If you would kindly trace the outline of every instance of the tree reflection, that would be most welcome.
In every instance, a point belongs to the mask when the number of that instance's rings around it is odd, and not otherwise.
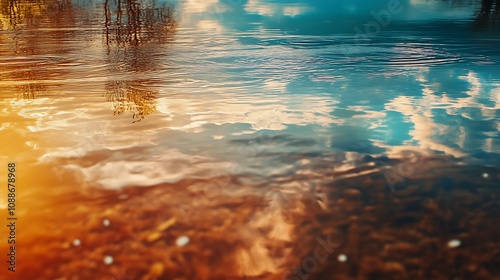
[[[481,0],[481,6],[479,10],[476,14],[475,21],[475,27],[481,28],[498,24],[498,20],[500,19],[500,0]]]
[[[158,96],[158,92],[150,90],[142,89],[135,87],[140,84],[140,81],[112,81],[107,83],[106,89],[108,101],[113,103],[113,115],[119,115],[128,111],[132,112],[133,123],[140,121],[146,116],[155,112],[156,110],[156,99]]]
[[[131,112],[135,122],[154,112],[158,91],[153,88],[152,73],[159,70],[161,66],[159,58],[164,56],[165,46],[172,38],[175,28],[172,6],[149,0],[105,0],[104,3],[96,4],[98,14],[91,14],[92,21],[103,22],[103,46],[106,51],[105,57],[109,72],[109,82],[105,82],[104,88],[106,99],[114,104],[114,115]],[[92,3],[85,1],[59,0],[0,0],[0,39],[0,54],[8,59],[18,55],[21,59],[0,65],[0,78],[18,83],[13,86],[22,98],[35,98],[49,87],[44,81],[64,81],[63,75],[68,68],[60,65],[65,60],[47,59],[47,55],[62,57],[74,53],[74,46],[81,36],[91,36],[81,30],[92,23],[83,18]],[[36,33],[38,28],[44,28],[43,37]],[[47,36],[56,43],[47,41]]]
[[[42,92],[47,90],[47,86],[39,83],[29,83],[29,84],[18,86],[16,88],[17,92],[19,92],[21,96],[21,98],[26,99],[34,99]]]
[[[18,64],[15,60],[0,67],[0,77],[21,83],[13,86],[23,99],[34,99],[42,92],[47,90],[47,85],[43,84],[42,80],[48,80],[52,77],[62,75],[62,70],[56,64],[40,63],[41,60],[28,57],[34,55],[45,56],[49,50],[52,55],[69,53],[69,50],[64,43],[71,32],[57,30],[62,26],[72,26],[76,23],[71,0],[33,0],[29,1],[17,0],[0,0],[0,25],[2,32],[0,36],[1,43],[0,52],[7,54],[7,59],[11,59],[10,55],[23,57]],[[59,44],[48,46],[43,38],[32,33],[38,28],[49,28],[49,36],[58,40]]]
[[[150,2],[146,0],[115,0],[112,4],[110,0],[106,0],[104,4],[105,20],[105,30],[106,42],[109,46],[112,42],[125,47],[127,44],[136,45],[143,43],[155,41],[162,43],[167,41],[172,38],[172,33],[175,28],[175,22],[173,16],[173,6],[164,4],[160,7],[156,7],[156,1]]]
[[[36,22],[35,18],[36,19],[42,16],[46,10],[46,6],[45,1],[33,1],[11,0],[0,0],[1,5],[2,21],[2,29],[9,29],[7,28],[15,29],[19,25],[23,24],[28,26]]]
[[[167,43],[171,40],[176,25],[173,16],[173,7],[165,4],[159,7],[153,2],[130,0],[106,0],[104,4],[105,22],[105,30],[104,35],[107,48],[109,71],[117,76],[128,75],[139,76],[145,76],[159,68],[158,54],[162,51],[161,45]],[[134,123],[140,121],[146,116],[156,111],[156,99],[158,95],[158,91],[151,89],[152,80],[147,78],[135,78],[131,80],[127,79],[113,80],[106,84],[106,90],[107,100],[113,103],[114,115],[118,115],[128,111],[132,112]]]

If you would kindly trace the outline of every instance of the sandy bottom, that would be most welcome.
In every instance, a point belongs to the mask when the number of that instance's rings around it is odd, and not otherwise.
[[[270,186],[264,183],[252,184],[252,178],[241,176],[183,181],[175,184],[130,188],[120,191],[92,189],[78,190],[41,190],[24,199],[24,211],[19,222],[16,279],[167,279],[171,280],[192,279],[367,279],[399,280],[430,279],[500,279],[500,175],[499,168],[457,165],[437,158],[430,158],[403,177],[392,176],[403,173],[395,161],[382,168],[363,166],[354,170],[303,176],[296,174],[275,180]],[[2,241],[1,252],[8,251]],[[388,181],[395,180],[392,188]]]

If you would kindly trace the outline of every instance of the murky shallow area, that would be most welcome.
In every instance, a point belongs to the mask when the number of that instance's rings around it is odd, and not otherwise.
[[[500,7],[491,1],[314,1],[196,1],[1,1],[0,42],[0,162],[17,162],[18,230],[17,269],[14,275],[2,267],[1,276],[32,279],[500,279],[499,133],[500,83],[499,30],[495,15]],[[7,194],[2,191],[1,206],[7,209]],[[0,242],[0,252],[7,252],[7,242]]]

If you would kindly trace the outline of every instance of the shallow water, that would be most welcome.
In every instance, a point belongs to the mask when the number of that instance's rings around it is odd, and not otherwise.
[[[433,279],[443,278],[490,279],[498,274],[499,255],[498,226],[497,188],[500,157],[500,59],[498,22],[483,15],[481,1],[313,1],[219,1],[181,0],[172,2],[147,1],[2,1],[0,44],[0,130],[3,138],[0,155],[2,162],[15,161],[19,164],[19,215],[29,222],[19,234],[26,245],[23,264],[40,257],[40,265],[19,265],[19,275],[36,279],[107,279],[119,269],[129,266],[135,279],[282,279],[298,263],[311,254],[318,236],[334,236],[348,254],[350,268],[339,268],[339,276],[329,276],[338,253],[305,274],[316,279]],[[469,259],[472,267],[462,268],[459,260],[441,263],[422,250],[429,239],[442,245],[452,238],[490,239],[483,260]],[[385,215],[396,210],[403,224],[422,218],[418,238],[398,231],[398,222],[390,223],[381,236],[359,242],[347,241],[360,227],[371,233],[382,227]],[[375,240],[388,246],[397,241],[423,245],[403,256],[386,252],[377,259],[374,249],[359,244]],[[485,248],[474,246],[450,256],[444,248],[438,260],[461,258]],[[186,247],[175,248],[175,237],[187,234],[193,242]],[[417,195],[417,202],[398,198],[408,189]],[[141,261],[131,257],[135,249],[150,256]],[[109,266],[101,262],[106,254],[114,255],[116,262]],[[363,211],[376,204],[380,208],[372,218]],[[101,219],[109,219],[116,228],[98,226]],[[156,228],[167,220],[173,225],[171,231]],[[75,238],[89,243],[89,247],[71,245]],[[470,207],[471,216],[462,216],[461,207]],[[44,223],[63,224],[58,232]],[[45,265],[56,262],[66,264],[51,269]],[[407,215],[417,207],[421,217]],[[59,253],[43,255],[50,247]],[[433,268],[426,265],[434,261],[441,264]],[[43,235],[45,244],[34,246]],[[418,177],[432,169],[431,176]],[[428,217],[423,209],[436,212]],[[211,258],[222,260],[211,264]]]

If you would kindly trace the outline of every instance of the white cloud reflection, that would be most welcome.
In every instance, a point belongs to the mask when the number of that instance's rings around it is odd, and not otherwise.
[[[303,4],[299,5],[300,4],[291,5],[287,3],[270,3],[266,1],[258,0],[248,0],[245,6],[245,11],[251,14],[258,14],[264,16],[270,17],[275,16],[281,16],[294,17],[305,13],[311,9]]]
[[[190,13],[204,13],[210,10],[211,7],[219,2],[218,0],[184,0],[186,1],[182,1],[183,9],[185,12]]]
[[[496,88],[489,92],[485,91],[481,80],[474,71],[469,71],[467,75],[457,77],[458,79],[466,81],[469,85],[469,89],[464,93],[468,96],[464,97],[453,98],[444,92],[435,92],[432,88],[439,88],[439,85],[433,84],[429,84],[426,78],[420,73],[416,76],[416,80],[422,83],[423,89],[421,98],[413,98],[406,96],[399,96],[395,98],[385,106],[386,109],[396,111],[406,116],[413,126],[413,129],[409,133],[412,137],[412,141],[417,140],[422,148],[431,150],[440,151],[456,157],[461,157],[467,154],[463,151],[449,146],[449,143],[455,143],[462,149],[467,150],[465,143],[468,137],[464,124],[460,122],[460,118],[475,120],[494,120],[499,107],[497,102],[492,108],[480,102],[479,98],[490,96],[493,98]],[[451,125],[441,124],[437,121],[438,117],[432,111],[440,108],[445,109],[449,117],[458,120]],[[493,137],[499,130],[497,125],[497,131],[492,132],[491,138],[486,138],[482,140],[482,144],[485,150],[492,152],[497,141]],[[478,109],[481,115],[477,116],[472,116],[468,113],[472,107]]]

